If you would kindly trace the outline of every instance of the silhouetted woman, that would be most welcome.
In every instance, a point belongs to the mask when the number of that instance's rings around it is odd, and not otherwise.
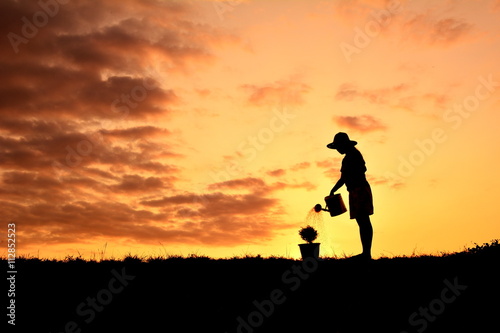
[[[371,188],[365,176],[366,169],[365,162],[362,155],[356,147],[357,141],[351,141],[346,133],[340,132],[335,135],[333,142],[326,146],[331,149],[335,149],[341,154],[346,154],[342,161],[341,172],[341,177],[332,189],[330,195],[331,195],[345,184],[349,193],[349,202],[350,218],[357,221],[359,228],[363,252],[355,257],[363,259],[371,259],[371,250],[373,235],[373,230],[369,215],[373,215],[373,202]]]

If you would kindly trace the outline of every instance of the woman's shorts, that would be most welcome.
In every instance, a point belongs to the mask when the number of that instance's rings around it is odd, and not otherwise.
[[[351,189],[350,188],[349,195],[350,219],[354,219],[358,217],[372,215],[374,211],[372,194],[370,185],[369,184]]]

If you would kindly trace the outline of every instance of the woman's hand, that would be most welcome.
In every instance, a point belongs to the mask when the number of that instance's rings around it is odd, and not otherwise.
[[[332,189],[330,193],[330,196],[334,195],[334,191],[335,192],[344,185],[345,182],[344,181],[342,178],[340,178]]]

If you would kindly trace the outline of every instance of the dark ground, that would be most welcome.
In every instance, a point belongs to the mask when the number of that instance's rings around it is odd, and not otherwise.
[[[17,260],[16,301],[16,332],[226,332],[230,333],[273,332],[442,332],[499,332],[500,304],[500,246],[491,246],[477,250],[440,257],[378,259],[366,264],[345,259],[318,261],[311,259],[304,261],[254,258],[225,260],[211,260],[207,258],[167,259],[144,263],[132,259],[96,263],[77,260],[67,262],[45,261],[34,259]]]

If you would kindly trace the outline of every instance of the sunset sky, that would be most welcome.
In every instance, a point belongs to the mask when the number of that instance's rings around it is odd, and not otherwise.
[[[256,254],[299,257],[299,228],[313,222],[305,218],[316,203],[321,203],[338,178],[342,155],[325,147],[339,131],[347,132],[365,158],[375,201],[373,257],[454,251],[500,237],[500,177],[500,1],[365,0],[173,1],[164,0],[28,1],[3,0],[0,4],[1,39],[0,56],[0,207],[2,214],[2,252],[5,256],[7,222],[16,221],[18,254],[62,258],[68,255],[97,256],[105,250],[105,256],[187,254],[194,253],[218,258]],[[319,227],[322,255],[349,255],[361,252],[357,223],[346,214],[333,218],[323,212]],[[347,204],[346,187],[340,190]]]

